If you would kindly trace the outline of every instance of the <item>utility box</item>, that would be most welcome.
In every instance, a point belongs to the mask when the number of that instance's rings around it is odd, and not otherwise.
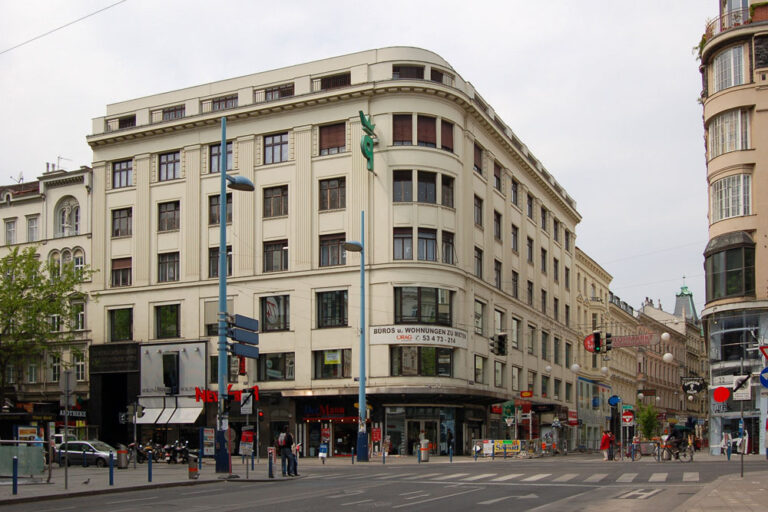
[[[427,438],[420,441],[420,458],[421,462],[429,462],[429,448],[430,442]]]

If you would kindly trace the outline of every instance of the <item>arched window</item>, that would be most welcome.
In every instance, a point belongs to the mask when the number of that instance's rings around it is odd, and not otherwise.
[[[80,221],[80,213],[79,204],[75,198],[71,196],[67,196],[59,201],[55,213],[55,237],[71,236],[79,233]]]
[[[58,251],[53,251],[49,256],[49,260],[50,276],[52,279],[60,275],[61,261],[61,256]]]
[[[81,273],[85,265],[85,256],[83,250],[79,249],[75,249],[73,258],[74,268],[77,273]]]

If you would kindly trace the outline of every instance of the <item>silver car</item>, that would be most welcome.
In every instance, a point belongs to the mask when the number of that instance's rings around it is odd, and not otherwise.
[[[57,459],[60,465],[68,464],[70,465],[74,464],[83,465],[83,456],[86,460],[88,465],[95,465],[98,467],[104,467],[108,465],[110,451],[116,458],[117,452],[115,448],[101,441],[95,440],[89,440],[87,441],[71,441],[59,445],[57,453]]]

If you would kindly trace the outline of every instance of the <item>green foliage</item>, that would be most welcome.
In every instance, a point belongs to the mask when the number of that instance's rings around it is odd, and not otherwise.
[[[84,302],[86,297],[78,289],[94,272],[88,267],[76,270],[70,261],[61,267],[41,260],[35,247],[28,247],[22,250],[15,246],[5,257],[0,258],[0,380],[5,383],[7,366],[22,368],[26,362],[39,360],[45,353],[52,354],[59,353],[73,338],[72,330],[76,324],[79,308],[73,304]],[[60,327],[56,333],[52,328],[52,318],[57,318]]]
[[[660,424],[657,416],[658,414],[656,408],[652,405],[645,406],[641,404],[639,407],[636,417],[636,423],[644,439],[650,439],[659,432]]]

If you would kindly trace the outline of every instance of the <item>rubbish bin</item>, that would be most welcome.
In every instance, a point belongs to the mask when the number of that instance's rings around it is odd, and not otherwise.
[[[197,455],[190,453],[188,456],[188,478],[191,480],[195,480],[199,478],[198,465],[198,460]]]
[[[117,450],[117,469],[124,469],[128,468],[128,451],[127,446],[118,443]]]
[[[420,458],[421,462],[429,462],[429,445],[430,443],[428,439],[424,439],[420,441]]]

